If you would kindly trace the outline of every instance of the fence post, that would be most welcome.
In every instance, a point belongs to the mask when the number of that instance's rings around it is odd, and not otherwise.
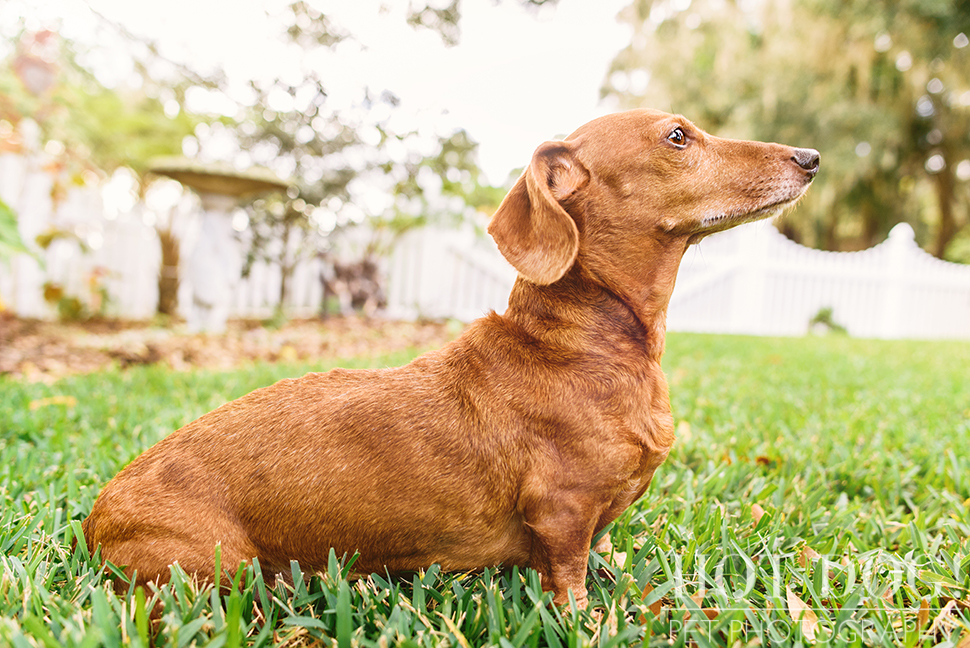
[[[187,320],[188,328],[193,331],[224,332],[230,311],[232,295],[241,278],[242,253],[232,231],[231,211],[236,201],[235,197],[207,192],[200,192],[202,209],[200,233],[189,259],[189,280],[192,286],[192,299]]]
[[[53,212],[52,188],[54,183],[54,176],[44,169],[48,159],[42,148],[40,127],[33,120],[25,119],[20,123],[20,133],[23,139],[21,182],[20,192],[12,205],[18,216],[18,230],[25,245],[43,258],[47,254],[37,246],[36,237],[49,226]],[[13,311],[23,317],[42,318],[49,312],[43,297],[43,285],[46,277],[43,267],[31,256],[20,254],[15,257],[11,266],[14,276]]]
[[[886,242],[886,272],[884,278],[882,324],[878,328],[880,337],[887,339],[894,339],[903,337],[910,333],[906,307],[908,283],[907,270],[907,260],[912,257],[912,251],[917,247],[914,229],[907,223],[899,223],[892,228]]]
[[[766,224],[759,223],[742,227],[737,234],[739,244],[736,252],[738,259],[737,268],[733,280],[730,332],[760,335],[766,330],[765,314],[766,257],[769,238]]]

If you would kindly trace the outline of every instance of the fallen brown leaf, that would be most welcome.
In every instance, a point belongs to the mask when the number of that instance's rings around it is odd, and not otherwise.
[[[649,605],[648,608],[655,616],[659,616],[662,609],[662,602],[659,598],[658,600]],[[642,592],[642,598],[645,600],[650,593],[655,589],[650,583],[647,583]]]
[[[279,360],[285,362],[294,362],[299,358],[296,348],[291,345],[286,344],[281,347],[279,351]]]
[[[927,599],[923,598],[920,601],[920,607],[917,616],[917,630],[920,631],[925,627],[929,620],[929,604]]]
[[[821,555],[807,545],[805,545],[799,555],[798,562],[802,568],[807,568],[810,562],[813,562],[821,558]]]
[[[681,420],[678,424],[676,430],[676,438],[681,441],[689,441],[692,437],[691,426],[689,422],[685,420]]]
[[[54,405],[62,405],[69,408],[76,406],[78,402],[76,398],[72,396],[58,395],[34,400],[29,403],[29,408],[31,411],[39,409],[39,408]]]
[[[956,599],[952,599],[946,603],[932,623],[926,634],[932,635],[942,631],[949,633],[952,629],[954,622],[954,613],[958,607]]]
[[[765,514],[765,510],[758,504],[756,503],[751,505],[751,510],[755,525],[757,525]]]
[[[964,599],[956,599],[951,597],[943,596],[940,600],[946,603],[953,601],[957,607],[967,610],[970,610],[970,598]]]
[[[697,592],[689,597],[701,610],[708,620],[713,620],[717,618],[719,614],[719,610],[716,606],[712,607],[701,607],[704,597],[701,592]],[[685,616],[685,620],[689,620],[692,615],[688,612]]]
[[[815,637],[818,627],[818,617],[807,604],[794,593],[790,586],[786,587],[787,593],[786,597],[790,615],[793,621],[801,624],[802,633],[811,643],[815,643]]]

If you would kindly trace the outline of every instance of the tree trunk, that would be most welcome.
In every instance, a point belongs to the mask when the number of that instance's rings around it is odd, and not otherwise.
[[[838,220],[840,214],[837,201],[833,201],[828,208],[824,225],[824,239],[822,249],[830,251],[836,251],[840,250],[840,242],[837,233]]]
[[[860,209],[863,219],[863,231],[861,244],[859,245],[860,249],[867,249],[879,243],[880,223],[880,206],[872,202],[868,202]]]
[[[294,269],[294,264],[290,263],[287,263],[285,259],[281,259],[281,280],[279,296],[278,309],[282,313],[285,309],[285,305],[289,292],[289,281]]]
[[[291,224],[287,221],[285,225],[281,239],[282,241],[282,250],[279,258],[279,262],[281,273],[281,278],[278,307],[278,312],[283,313],[285,309],[285,304],[288,297],[289,289],[289,280],[294,270],[295,263],[291,261],[289,252],[291,232]]]
[[[959,229],[956,224],[954,212],[954,176],[949,164],[948,164],[936,174],[935,179],[940,220],[932,250],[932,254],[938,258],[943,259],[949,245]]]
[[[158,293],[157,314],[172,316],[176,315],[178,303],[178,293],[180,281],[179,274],[179,265],[180,255],[178,239],[170,228],[159,228],[157,232],[161,249],[161,265],[158,278]]]

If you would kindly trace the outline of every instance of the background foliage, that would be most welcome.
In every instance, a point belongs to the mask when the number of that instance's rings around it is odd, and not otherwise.
[[[859,250],[881,242],[895,223],[910,222],[922,247],[944,259],[970,262],[970,10],[965,0],[846,1],[822,0],[633,0],[619,18],[631,27],[631,37],[604,75],[603,95],[617,107],[651,106],[684,113],[715,134],[816,147],[824,155],[823,171],[800,207],[799,217],[780,224],[787,236],[808,245],[831,250]],[[242,87],[218,69],[201,69],[165,58],[160,47],[99,16],[99,29],[122,39],[134,71],[125,84],[109,87],[98,79],[93,51],[49,32],[23,33],[0,72],[0,136],[6,149],[17,145],[14,127],[26,116],[40,124],[47,152],[54,154],[60,169],[58,192],[73,183],[99,184],[120,168],[132,171],[143,196],[154,178],[146,172],[154,156],[182,152],[205,159],[221,155],[242,166],[262,164],[293,181],[289,193],[266,196],[248,206],[247,268],[258,259],[277,263],[283,269],[280,295],[286,295],[290,273],[300,261],[316,254],[334,260],[342,243],[344,255],[369,258],[384,252],[402,230],[431,221],[455,223],[495,209],[505,189],[485,183],[477,167],[474,135],[461,131],[429,133],[397,128],[399,102],[392,88],[362,88],[351,107],[334,103],[330,75],[341,51],[355,36],[311,2],[296,0],[276,8],[266,22],[299,63],[271,78],[252,78]],[[433,29],[450,45],[460,40],[461,0],[411,4],[406,20],[416,29]],[[58,77],[52,89],[37,96],[26,91],[15,72],[17,57],[31,53],[53,61]],[[167,266],[176,267],[177,229],[162,216],[156,224]],[[365,222],[375,227],[369,240],[342,234]],[[160,311],[174,312],[173,294],[159,301]],[[524,6],[555,4],[552,0],[517,0]],[[160,287],[177,286],[177,277]]]
[[[0,133],[4,147],[18,151],[17,128],[27,117],[39,125],[46,152],[55,156],[61,185],[102,183],[120,167],[136,176],[139,195],[144,198],[156,177],[149,172],[153,158],[182,153],[214,162],[218,156],[243,167],[256,164],[268,167],[292,183],[289,193],[269,195],[248,205],[246,271],[256,259],[274,262],[282,268],[281,298],[286,296],[289,276],[300,261],[318,254],[330,258],[340,245],[342,231],[367,223],[375,233],[361,246],[356,237],[344,242],[342,253],[368,259],[385,252],[398,232],[430,221],[459,222],[478,210],[493,211],[505,192],[484,183],[476,161],[477,143],[463,130],[435,133],[395,129],[393,117],[399,102],[392,89],[361,88],[351,106],[333,104],[328,82],[339,46],[355,37],[310,3],[297,0],[276,9],[267,24],[296,55],[299,65],[272,78],[253,78],[242,88],[218,69],[201,70],[166,58],[157,43],[140,38],[99,15],[101,29],[121,37],[133,64],[133,77],[123,86],[105,87],[88,66],[92,53],[79,44],[57,38],[56,32],[22,33],[0,73]],[[27,90],[16,72],[18,58],[27,54],[44,59],[55,74],[54,86],[38,95]],[[176,227],[162,215],[156,224],[163,253],[163,266],[178,267]],[[457,3],[442,18],[414,23],[439,30],[457,29],[461,9]],[[174,295],[164,294],[159,303],[160,312],[174,313]],[[177,287],[177,279],[164,285]]]
[[[752,2],[636,0],[621,15],[633,31],[630,45],[617,56],[603,90],[623,107],[649,106],[681,112],[712,133],[748,139],[774,140],[821,150],[823,169],[795,218],[783,224],[786,235],[808,245],[831,250],[863,249],[883,241],[892,225],[905,221],[914,226],[921,245],[938,257],[970,262],[970,187],[970,39],[970,6],[962,0],[849,1],[839,0],[785,0]]]

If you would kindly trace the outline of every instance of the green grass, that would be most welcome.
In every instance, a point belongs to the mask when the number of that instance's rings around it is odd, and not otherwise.
[[[240,579],[231,595],[193,586],[179,573],[160,591],[113,593],[98,560],[70,544],[101,486],[138,453],[174,429],[222,403],[275,380],[322,367],[261,365],[231,372],[178,373],[153,367],[67,378],[51,386],[0,380],[0,646],[277,646],[467,646],[786,645],[816,642],[826,645],[956,645],[970,630],[970,343],[878,342],[837,337],[788,340],[671,334],[665,359],[679,439],[645,497],[614,524],[615,567],[591,553],[589,582],[591,613],[553,607],[534,572],[515,569],[444,575],[433,567],[419,574],[346,581],[346,565],[334,558],[327,573],[296,579],[298,587],[268,589],[257,564],[223,577]],[[159,604],[164,612],[154,633],[146,612]],[[811,618],[792,619],[799,600],[811,609]],[[404,356],[376,360],[377,365],[401,364]],[[718,611],[710,621],[700,608]]]

